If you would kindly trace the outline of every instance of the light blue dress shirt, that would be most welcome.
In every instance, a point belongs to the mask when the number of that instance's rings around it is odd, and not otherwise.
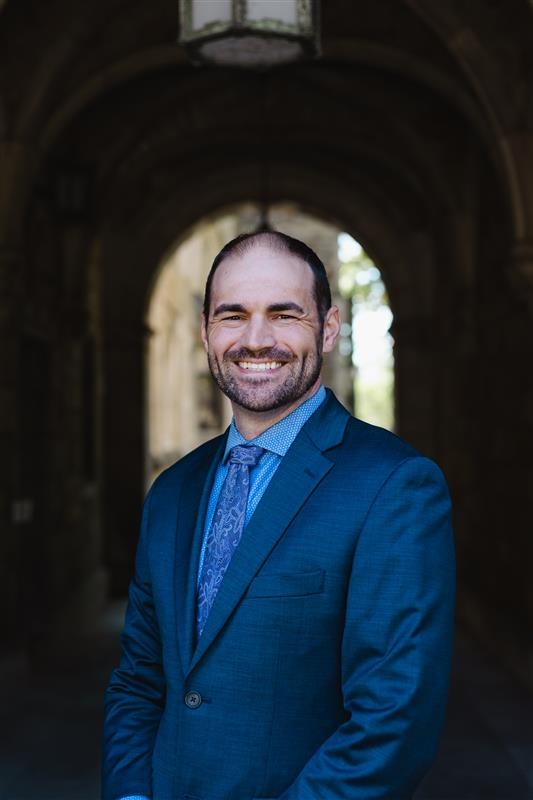
[[[235,445],[258,445],[266,450],[255,467],[250,468],[250,485],[245,520],[245,526],[249,521],[267,487],[282,459],[305,423],[323,402],[327,394],[323,385],[307,400],[295,409],[287,416],[252,440],[246,440],[240,433],[232,420],[224,453],[216,472],[208,505],[204,529],[204,539],[199,561],[198,576],[201,574],[207,537],[220,493],[229,468],[229,452]]]
[[[240,433],[232,420],[223,457],[216,471],[207,509],[202,550],[199,564],[198,575],[200,575],[204,557],[207,535],[225,477],[229,469],[228,454],[235,445],[258,445],[267,451],[262,455],[257,465],[250,470],[250,484],[245,523],[250,519],[282,459],[305,423],[323,402],[326,396],[325,388],[321,385],[314,395],[296,408],[287,416],[269,428],[253,440],[246,440]],[[119,800],[151,800],[147,797],[139,795],[128,795]]]

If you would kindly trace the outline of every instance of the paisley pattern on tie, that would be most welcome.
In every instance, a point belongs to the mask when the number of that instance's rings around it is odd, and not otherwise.
[[[237,445],[230,452],[230,466],[221,491],[207,538],[203,564],[198,586],[197,627],[198,636],[200,636],[228,566],[241,537],[244,526],[249,488],[249,468],[256,465],[265,449],[252,445],[245,446]]]

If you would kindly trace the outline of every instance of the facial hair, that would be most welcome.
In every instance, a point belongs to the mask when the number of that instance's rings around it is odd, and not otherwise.
[[[208,352],[208,364],[212,375],[222,392],[233,402],[246,410],[261,412],[274,410],[289,405],[294,404],[308,392],[316,382],[320,374],[322,366],[321,336],[317,339],[315,351],[306,354],[299,361],[291,352],[275,348],[267,349],[257,352],[243,348],[225,353],[221,362],[210,352]],[[232,373],[232,365],[238,361],[253,361],[259,358],[266,361],[281,361],[285,369],[289,366],[289,373],[282,383],[278,383],[275,377],[271,378],[267,373],[259,375],[255,373],[253,381],[239,380],[238,376]]]

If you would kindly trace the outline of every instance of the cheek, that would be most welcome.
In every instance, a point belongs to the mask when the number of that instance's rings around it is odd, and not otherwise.
[[[232,331],[225,330],[227,331],[217,331],[214,333],[210,334],[208,345],[208,351],[209,351],[219,357],[223,356],[225,352],[231,349],[235,346],[235,342],[237,338]]]
[[[291,343],[292,348],[297,352],[312,356],[316,354],[321,345],[321,339],[317,338],[316,334],[313,332],[301,337]]]

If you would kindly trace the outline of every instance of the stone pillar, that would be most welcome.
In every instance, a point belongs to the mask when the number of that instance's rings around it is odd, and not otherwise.
[[[398,433],[409,442],[427,455],[436,457],[437,446],[435,426],[435,376],[434,323],[429,317],[402,317],[392,323],[391,333],[395,341],[394,355],[395,361],[395,404]]]
[[[104,384],[103,389],[103,485],[102,502],[104,526],[104,544],[106,565],[109,569],[111,593],[116,597],[125,594],[132,573],[133,561],[136,546],[144,488],[145,431],[145,356],[149,333],[139,320],[125,319],[117,315],[121,309],[116,309],[117,316],[105,319],[103,353]]]
[[[520,242],[513,251],[510,274],[517,289],[525,299],[530,317],[533,317],[533,238],[525,242]],[[523,397],[524,418],[523,422],[530,437],[533,432],[533,383],[530,378],[527,394]],[[530,519],[533,519],[533,459],[527,459],[528,474],[526,495],[531,506]],[[530,613],[533,619],[533,601]]]
[[[511,255],[511,260],[509,273],[512,285],[519,295],[524,297],[529,309],[530,315],[533,316],[533,231],[532,237],[521,241],[516,244]]]
[[[525,294],[529,307],[533,310],[533,133],[530,126],[530,131],[504,137],[500,143],[502,151],[507,154],[510,172],[509,187],[510,197],[514,213],[515,242],[509,265],[509,274],[512,286],[521,294]]]
[[[489,650],[528,685],[532,686],[533,647],[531,641],[531,629],[533,625],[533,600],[531,592],[531,565],[533,561],[533,543],[530,523],[533,518],[533,469],[531,455],[533,440],[533,343],[531,337],[532,286],[530,280],[533,270],[530,248],[522,243],[512,251],[510,262],[501,266],[502,281],[492,288],[492,297],[480,309],[480,333],[482,341],[478,356],[478,395],[473,398],[479,419],[475,445],[477,460],[476,492],[470,498],[474,512],[460,544],[462,579],[459,605],[461,616]],[[515,292],[511,291],[503,278],[506,273],[512,276]]]
[[[457,263],[460,267],[449,304],[449,321],[444,342],[446,376],[443,385],[451,402],[444,402],[449,436],[445,452],[453,480],[458,568],[458,616],[491,651],[530,684],[533,653],[530,636],[533,614],[530,586],[533,549],[531,534],[533,479],[531,459],[533,391],[532,370],[531,313],[533,309],[533,147],[524,138],[504,145],[520,166],[508,187],[517,242],[510,246],[511,228],[502,196],[488,192],[463,207],[462,229],[470,235],[458,236]]]
[[[34,165],[32,155],[26,146],[16,141],[0,141],[0,243],[10,243],[20,241],[20,235],[22,227],[29,180]]]
[[[61,232],[63,278],[62,293],[62,311],[58,340],[54,349],[52,394],[54,401],[51,420],[54,444],[51,468],[54,486],[63,488],[54,494],[51,504],[51,515],[57,522],[56,544],[58,560],[62,562],[62,573],[58,577],[58,589],[64,599],[59,613],[55,616],[54,625],[60,635],[68,630],[79,633],[93,626],[104,606],[107,594],[107,575],[103,565],[100,510],[100,472],[98,456],[96,336],[92,318],[90,280],[91,254],[87,229],[82,223],[67,223]]]
[[[41,597],[40,607],[36,609],[33,586],[40,555],[35,549],[36,533],[40,523],[42,507],[29,476],[29,459],[25,457],[24,449],[32,451],[31,470],[38,471],[40,442],[36,443],[36,421],[29,413],[28,374],[42,373],[47,354],[36,349],[30,353],[29,339],[23,337],[27,300],[24,283],[25,255],[21,246],[28,187],[35,162],[31,153],[21,142],[0,141],[0,451],[2,455],[0,462],[0,606],[5,611],[0,619],[2,643],[8,647],[27,645],[36,617],[47,608],[47,598]],[[44,397],[36,394],[33,399],[39,406]],[[29,417],[32,425],[25,425]]]
[[[531,367],[533,360],[533,346],[531,340],[531,320],[533,316],[533,136],[530,132],[514,138],[511,142],[515,155],[515,161],[518,166],[517,175],[521,190],[521,207],[523,211],[523,230],[513,249],[509,271],[512,284],[520,298],[524,299],[528,310],[529,324],[517,333],[517,340],[513,355],[517,360],[517,369],[521,362],[524,374],[516,391],[519,396],[522,415],[518,423],[520,427],[521,457],[515,458],[523,483],[516,485],[514,501],[520,510],[518,523],[521,531],[515,549],[515,559],[519,568],[514,571],[520,575],[521,591],[518,598],[522,620],[519,641],[520,649],[511,650],[511,657],[523,677],[533,686],[533,647],[530,634],[533,623],[533,596],[531,592],[531,565],[533,561],[533,542],[531,534],[531,522],[533,518],[533,461],[531,457],[533,442],[533,377]]]
[[[21,313],[21,275],[22,255],[18,249],[0,245],[0,450],[1,454],[0,463],[0,606],[5,612],[0,619],[0,638],[3,643],[14,643],[20,635],[18,614],[20,597],[23,588],[20,581],[21,539],[25,525],[32,516],[31,500],[20,495],[17,442],[18,430],[19,332]]]

